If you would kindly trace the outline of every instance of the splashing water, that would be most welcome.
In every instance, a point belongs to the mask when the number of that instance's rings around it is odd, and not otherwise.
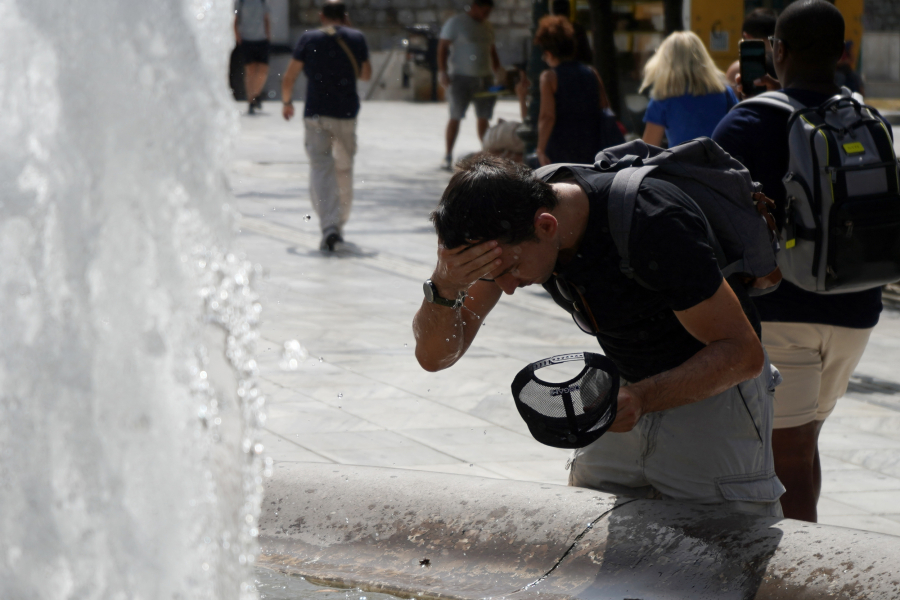
[[[237,121],[224,82],[231,42],[232,0],[5,0],[0,3],[0,47],[5,63],[0,75],[0,407],[0,598],[242,598],[256,598],[252,575],[263,477],[271,467],[257,438],[264,416],[253,353],[260,310],[253,284],[259,269],[227,250],[233,226],[222,175]]]

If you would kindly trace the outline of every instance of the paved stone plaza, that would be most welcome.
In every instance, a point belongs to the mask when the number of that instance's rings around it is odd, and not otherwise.
[[[268,398],[268,418],[264,438],[268,453],[278,462],[304,461],[383,466],[565,484],[567,451],[545,447],[533,440],[514,408],[509,386],[515,374],[528,362],[556,354],[599,349],[539,287],[522,289],[496,307],[467,355],[453,368],[436,374],[424,372],[414,359],[411,320],[422,299],[422,281],[433,272],[436,240],[428,217],[450,175],[437,169],[442,155],[447,105],[369,102],[361,109],[355,177],[356,201],[346,232],[347,249],[329,257],[319,251],[319,228],[308,198],[308,168],[301,119],[287,123],[280,117],[280,104],[266,104],[262,116],[241,116],[242,129],[229,176],[242,218],[239,246],[268,272],[261,288],[265,313],[260,348],[261,385]],[[819,508],[821,522],[900,535],[900,311],[886,309],[846,395],[822,432],[823,493]],[[293,372],[280,367],[284,342],[296,338],[310,354]],[[459,155],[479,148],[472,116],[464,122],[456,150]],[[495,114],[508,119],[517,118],[517,104],[502,101]]]

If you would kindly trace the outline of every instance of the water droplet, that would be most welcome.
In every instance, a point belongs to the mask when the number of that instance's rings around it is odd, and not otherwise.
[[[469,467],[473,467],[474,466],[471,462],[469,465]]]
[[[340,393],[336,396],[339,398],[343,398],[343,393]]]
[[[404,347],[408,347],[408,344],[406,343],[403,344]]]
[[[451,340],[448,338],[446,338],[445,341],[448,342]]]
[[[305,222],[309,222],[311,219],[311,215],[307,214],[303,217],[303,219]]]
[[[321,362],[319,363],[323,362],[323,357],[319,357],[318,362]]]

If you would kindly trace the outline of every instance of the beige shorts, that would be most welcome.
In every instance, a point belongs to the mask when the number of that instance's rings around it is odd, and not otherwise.
[[[774,428],[780,429],[800,426],[815,421],[824,421],[834,409],[838,398],[846,393],[849,380],[864,351],[872,329],[859,329],[817,324],[777,322],[762,322],[762,339],[771,361],[781,373],[784,382],[775,390],[775,407]]]

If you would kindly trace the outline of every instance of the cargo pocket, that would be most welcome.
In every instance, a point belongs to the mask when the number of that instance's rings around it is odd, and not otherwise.
[[[727,476],[715,478],[716,486],[723,497],[728,501],[762,502],[763,503],[774,502],[784,493],[785,489],[774,472],[758,473]]]

